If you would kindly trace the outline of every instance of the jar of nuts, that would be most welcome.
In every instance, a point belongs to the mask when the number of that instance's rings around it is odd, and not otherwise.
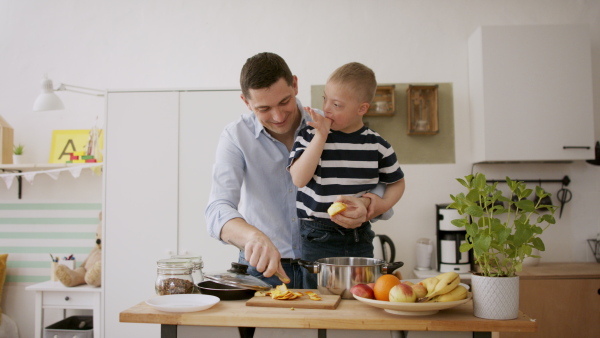
[[[192,294],[194,290],[194,282],[192,276],[192,266],[189,259],[162,259],[157,262],[157,278],[155,284],[155,290],[157,295],[184,294]]]
[[[192,276],[194,284],[197,285],[204,280],[203,272],[202,271],[203,265],[203,261],[201,256],[197,255],[174,255],[170,257],[176,259],[188,259],[190,262],[192,266]]]

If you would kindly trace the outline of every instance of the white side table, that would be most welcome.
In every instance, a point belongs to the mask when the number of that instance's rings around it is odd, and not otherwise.
[[[88,285],[82,285],[74,287],[67,287],[58,281],[47,281],[26,287],[26,290],[36,291],[35,302],[35,338],[41,338],[43,335],[43,310],[47,308],[72,309],[89,309],[93,310],[93,329],[95,338],[101,338],[101,326],[100,321],[102,288]]]

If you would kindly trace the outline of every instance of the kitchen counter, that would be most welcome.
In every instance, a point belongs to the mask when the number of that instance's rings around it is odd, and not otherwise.
[[[249,327],[319,329],[319,337],[324,337],[327,329],[405,331],[445,331],[490,332],[535,332],[538,324],[521,311],[518,318],[513,320],[493,320],[481,319],[473,316],[473,306],[471,301],[454,308],[441,311],[433,315],[423,316],[404,316],[392,314],[358,301],[342,299],[336,310],[318,309],[291,309],[294,303],[290,302],[290,308],[278,308],[246,306],[246,300],[232,301],[221,301],[213,307],[204,311],[184,313],[172,313],[155,310],[144,302],[138,304],[120,313],[120,322],[161,324],[162,337],[176,337],[178,325],[205,326]]]
[[[527,266],[522,269],[524,270],[518,273],[518,274],[522,280],[544,279],[595,279],[600,278],[600,264],[592,262],[588,263],[584,262],[582,263],[541,263],[536,266]]]

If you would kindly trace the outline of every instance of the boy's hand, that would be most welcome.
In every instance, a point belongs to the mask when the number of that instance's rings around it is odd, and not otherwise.
[[[309,113],[313,121],[308,121],[307,124],[315,129],[315,136],[319,135],[326,138],[329,133],[332,122],[332,120],[323,116],[315,111],[315,110],[309,107],[304,107],[304,110]]]
[[[359,198],[350,196],[344,196],[342,195],[337,198],[336,202],[341,202],[346,204],[346,210],[330,218],[332,221],[341,226],[348,229],[353,229],[359,227],[367,220],[366,216],[367,212],[365,205]]]

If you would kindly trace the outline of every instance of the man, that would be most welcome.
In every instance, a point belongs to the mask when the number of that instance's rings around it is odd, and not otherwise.
[[[242,90],[241,98],[252,113],[245,115],[225,128],[219,140],[213,172],[211,192],[205,214],[209,233],[213,237],[240,248],[240,263],[249,264],[249,274],[261,277],[273,286],[281,284],[280,278],[272,276],[277,273],[284,279],[290,277],[289,288],[302,288],[302,269],[295,260],[301,257],[299,225],[296,213],[296,189],[286,168],[289,154],[297,134],[310,118],[296,98],[298,91],[298,81],[282,58],[272,53],[260,53],[248,59],[241,71],[240,82]],[[367,209],[371,200],[366,197],[359,198],[340,196],[337,200],[349,205],[346,211],[333,217],[334,222],[346,228],[359,227],[366,219]],[[387,210],[378,210],[374,214],[379,215]]]

